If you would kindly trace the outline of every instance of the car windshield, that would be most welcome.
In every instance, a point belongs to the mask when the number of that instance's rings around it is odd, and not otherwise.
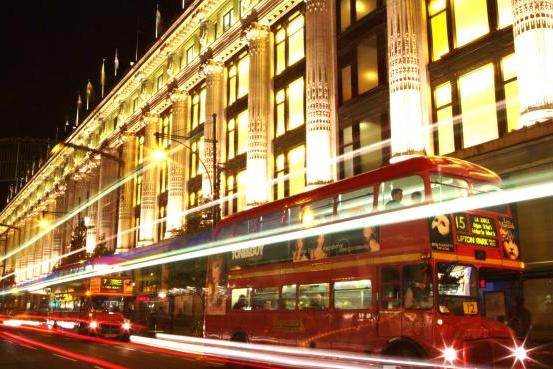
[[[438,297],[439,311],[444,314],[465,315],[473,315],[478,314],[477,291],[477,277],[476,268],[469,265],[463,265],[451,263],[439,263],[437,267]]]

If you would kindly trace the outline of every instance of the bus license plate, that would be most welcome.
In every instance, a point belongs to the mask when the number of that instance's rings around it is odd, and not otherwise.
[[[474,301],[466,302],[467,301],[463,302],[463,310],[465,315],[473,315],[478,314],[478,311],[477,302]]]

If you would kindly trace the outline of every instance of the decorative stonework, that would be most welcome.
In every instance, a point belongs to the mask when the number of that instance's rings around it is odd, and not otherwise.
[[[154,134],[157,130],[157,126],[159,121],[159,116],[147,113],[144,117],[145,126],[144,143],[144,154],[145,158],[144,162],[145,168],[142,177],[142,195],[140,217],[141,221],[140,228],[140,236],[138,244],[140,247],[148,245],[154,242],[155,199],[155,191],[156,185],[155,181],[156,175],[156,166],[149,157],[155,145],[155,138]]]
[[[513,18],[513,29],[517,68],[518,95],[520,100],[520,126],[526,126],[553,118],[553,59],[553,0],[512,0]]]
[[[206,102],[204,132],[204,149],[201,158],[206,168],[207,173],[202,178],[202,193],[205,200],[213,199],[214,167],[214,161],[218,161],[220,149],[220,145],[216,145],[219,148],[217,153],[214,153],[212,145],[214,139],[218,140],[219,136],[219,129],[214,137],[213,130],[213,113],[217,118],[217,123],[220,127],[220,123],[223,119],[223,98],[222,94],[223,88],[223,65],[211,59],[202,64],[201,71],[205,77],[206,87]]]
[[[330,16],[328,0],[306,0],[306,85],[305,89],[306,93],[306,170],[307,184],[311,186],[327,183],[332,180],[331,129],[335,123],[331,116],[331,100],[329,91],[333,78],[331,49],[333,45],[331,41],[331,28],[328,23]]]
[[[248,105],[249,113],[248,134],[247,169],[247,181],[246,202],[249,207],[267,202],[268,196],[267,184],[268,150],[267,125],[271,120],[271,94],[270,45],[270,29],[254,21],[245,32],[245,37],[248,43],[250,57],[249,72],[249,82]]]
[[[422,31],[417,17],[420,13],[417,4],[417,0],[389,0],[387,4],[388,50],[388,63],[390,106],[392,160],[396,161],[414,155],[424,154],[424,142],[421,83],[417,34]]]
[[[167,237],[171,236],[172,233],[182,228],[183,222],[184,199],[185,195],[184,176],[185,159],[186,155],[185,148],[180,145],[177,141],[172,141],[170,159],[168,162],[169,169],[168,188],[167,215]],[[187,110],[188,95],[180,91],[175,91],[171,94],[172,108],[172,121],[171,134],[182,135],[186,131],[187,121]]]

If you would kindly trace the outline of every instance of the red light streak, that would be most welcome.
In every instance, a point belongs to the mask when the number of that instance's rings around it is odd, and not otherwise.
[[[81,361],[104,367],[110,369],[130,369],[127,367],[123,366],[87,356],[83,355],[54,346],[34,340],[6,332],[2,332],[3,335],[11,338],[16,341],[16,343],[22,342],[29,345],[42,348],[56,353],[65,356]]]

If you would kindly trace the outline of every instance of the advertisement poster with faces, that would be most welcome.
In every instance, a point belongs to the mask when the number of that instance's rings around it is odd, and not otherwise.
[[[520,257],[520,251],[519,246],[518,233],[512,219],[504,217],[501,217],[498,219],[500,227],[499,231],[501,238],[502,249],[504,257],[505,257],[511,260],[518,260]]]
[[[429,223],[430,239],[432,249],[438,251],[442,251],[453,252],[454,250],[453,238],[451,220],[450,216],[445,214],[439,214],[435,216],[428,219]]]

